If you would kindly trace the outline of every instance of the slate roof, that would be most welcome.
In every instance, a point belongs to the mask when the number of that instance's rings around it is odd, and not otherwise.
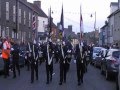
[[[29,3],[32,8],[36,11],[37,11],[39,16],[47,18],[49,17],[44,13],[44,11],[37,6],[31,3]]]

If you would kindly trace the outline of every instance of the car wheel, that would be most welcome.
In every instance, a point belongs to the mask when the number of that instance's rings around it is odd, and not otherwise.
[[[110,78],[108,71],[106,70],[105,74],[106,80],[109,80]]]

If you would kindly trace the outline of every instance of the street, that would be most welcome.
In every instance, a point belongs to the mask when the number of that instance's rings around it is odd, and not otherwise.
[[[3,76],[0,76],[0,90],[116,90],[116,88],[115,81],[107,81],[104,76],[103,77],[100,73],[100,70],[90,65],[88,67],[88,71],[89,72],[85,73],[84,79],[84,83],[79,86],[77,84],[76,66],[76,65],[73,61],[71,63],[70,70],[67,75],[67,79],[66,83],[63,83],[60,87],[59,82],[59,64],[54,64],[54,69],[53,80],[50,84],[46,85],[46,78],[45,63],[42,63],[41,67],[40,65],[39,68],[39,79],[37,82],[36,79],[32,85],[30,82],[30,71],[28,71],[27,72],[26,67],[21,68],[21,75],[14,79],[12,77],[12,72],[10,72],[10,76],[8,78],[4,79]]]

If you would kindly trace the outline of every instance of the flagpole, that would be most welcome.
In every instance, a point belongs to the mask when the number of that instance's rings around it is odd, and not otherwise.
[[[79,44],[80,54],[81,58],[83,58],[82,55],[82,44],[83,32],[83,22],[82,15],[81,4],[80,6],[80,37]]]
[[[80,7],[80,43],[82,43],[83,35],[83,20],[82,15],[81,4]]]
[[[95,12],[95,16],[94,27],[95,32],[96,30],[96,10]]]

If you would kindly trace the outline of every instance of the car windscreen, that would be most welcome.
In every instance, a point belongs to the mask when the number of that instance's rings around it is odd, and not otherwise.
[[[101,49],[102,48],[93,48],[93,53],[100,53]]]
[[[112,54],[113,57],[118,58],[119,58],[120,54],[120,51],[114,51]]]

